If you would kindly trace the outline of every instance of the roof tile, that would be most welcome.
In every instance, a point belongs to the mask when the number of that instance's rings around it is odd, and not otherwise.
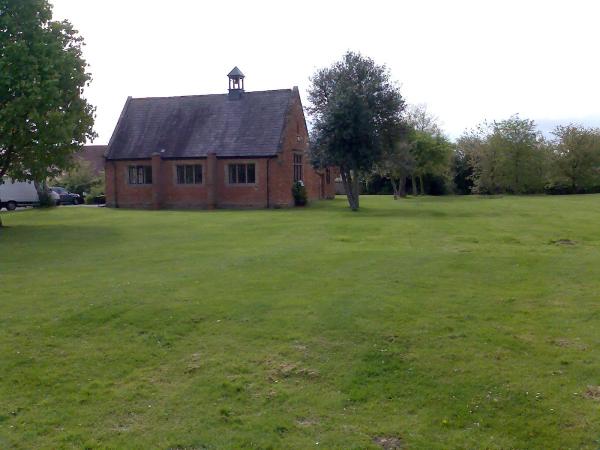
[[[293,91],[289,89],[267,91],[245,92],[239,100],[229,99],[228,94],[175,97],[151,98],[134,98],[129,101],[111,141],[107,155],[107,159],[128,159],[149,158],[153,153],[162,151],[163,157],[182,158],[203,157],[212,152],[221,157],[274,156],[279,150],[284,123]]]

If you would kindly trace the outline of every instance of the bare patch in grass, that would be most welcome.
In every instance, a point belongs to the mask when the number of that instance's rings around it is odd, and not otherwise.
[[[587,350],[587,346],[581,342],[579,338],[573,339],[561,338],[551,339],[550,343],[556,346],[566,348],[571,348],[583,351]]]
[[[312,418],[308,418],[302,417],[304,418],[298,418],[295,423],[299,426],[303,427],[307,427],[314,426],[319,424],[319,420]]]
[[[300,352],[307,353],[308,349],[307,345],[305,345],[299,342],[295,342],[293,346],[295,350],[299,351]]]
[[[136,427],[138,420],[138,416],[133,412],[129,412],[119,418],[118,422],[113,426],[112,425],[111,430],[117,433],[126,433],[131,431]]]
[[[590,399],[596,401],[600,401],[600,386],[588,386],[586,390],[583,394],[585,398]]]
[[[569,239],[558,239],[556,240],[550,240],[549,243],[552,244],[560,246],[574,246],[578,243],[576,241]]]
[[[197,371],[201,368],[200,359],[200,353],[195,353],[191,355],[190,361],[189,361],[185,370],[185,373],[191,374],[196,372]]]
[[[315,379],[319,377],[318,371],[298,365],[294,363],[287,363],[275,364],[271,361],[266,361],[270,368],[268,376],[269,381],[274,382],[283,379],[297,377],[308,379]]]
[[[401,439],[397,437],[391,436],[377,436],[373,438],[373,442],[381,447],[385,450],[395,450],[402,449],[403,443]]]

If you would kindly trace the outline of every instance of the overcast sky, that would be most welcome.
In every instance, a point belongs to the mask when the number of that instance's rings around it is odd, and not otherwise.
[[[96,130],[99,136],[95,143],[107,143],[127,96],[139,97],[226,93],[228,72],[236,65],[246,74],[246,90],[287,89],[297,84],[304,93],[309,84],[308,78],[318,68],[331,64],[347,50],[359,51],[390,68],[393,78],[400,83],[404,97],[411,103],[426,103],[430,111],[439,117],[446,132],[454,138],[483,120],[503,119],[515,113],[537,120],[542,128],[549,129],[556,123],[575,121],[600,127],[600,61],[598,57],[600,1],[527,1],[433,1],[350,1],[310,0],[296,1],[98,0],[52,0],[55,19],[69,19],[86,39],[85,55],[95,80],[85,94],[97,108]]]

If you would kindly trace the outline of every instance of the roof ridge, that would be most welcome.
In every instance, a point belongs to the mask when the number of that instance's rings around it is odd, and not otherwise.
[[[226,96],[229,94],[225,93],[221,93],[219,94],[194,94],[190,95],[168,96],[159,96],[137,97],[132,97],[132,100],[146,100],[157,99],[180,98],[205,97]],[[261,93],[280,92],[284,92],[286,91],[291,92],[294,90],[290,88],[283,88],[281,89],[266,90],[256,91],[248,91],[244,92],[244,95]]]

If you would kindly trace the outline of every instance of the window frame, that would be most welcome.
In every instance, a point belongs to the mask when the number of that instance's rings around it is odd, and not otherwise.
[[[199,186],[204,184],[204,164],[195,162],[193,163],[188,163],[174,164],[174,184],[179,187]],[[183,171],[182,175],[183,179],[180,178],[180,167]],[[191,178],[191,182],[188,182],[188,176],[192,177]],[[183,180],[183,182],[179,181]]]
[[[127,179],[127,184],[130,186],[149,186],[153,184],[152,165],[146,164],[139,164],[135,165],[128,165],[126,173]]]
[[[227,186],[238,187],[256,186],[258,183],[258,172],[257,163],[254,161],[240,161],[238,162],[228,162],[225,166],[225,178]],[[254,179],[251,183],[247,180],[251,178],[248,174],[252,173]],[[239,182],[240,177],[244,179],[244,182]],[[254,170],[248,170],[251,165]]]
[[[293,155],[293,181],[295,182],[304,181],[304,174],[303,172],[304,162],[303,153],[294,152]]]

